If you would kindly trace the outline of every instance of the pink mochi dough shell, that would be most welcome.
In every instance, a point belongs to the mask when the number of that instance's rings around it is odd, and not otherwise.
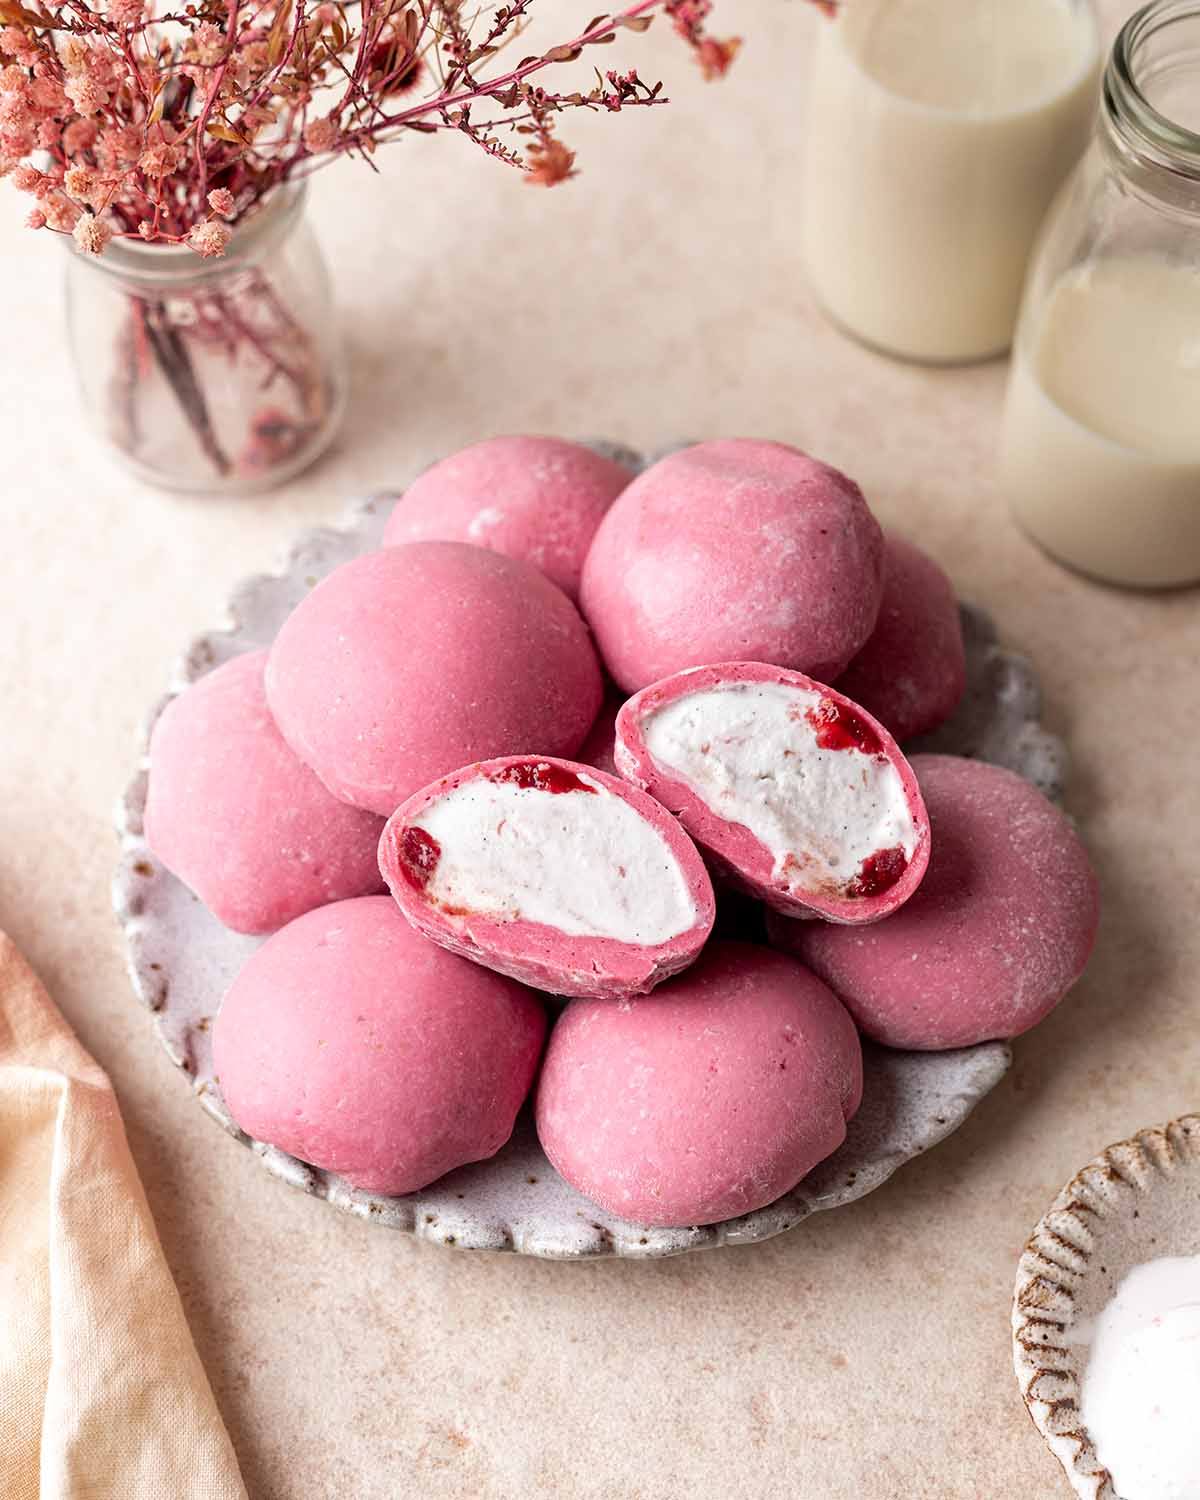
[[[674,812],[721,878],[787,916],[802,918],[817,916],[834,923],[861,924],[877,922],[901,907],[921,884],[930,858],[930,824],[916,776],[892,737],[882,725],[841,694],[804,675],[762,663],[741,662],[690,669],[640,691],[624,704],[617,717],[616,763],[619,773]],[[888,849],[863,862],[853,891],[798,890],[775,873],[773,852],[744,824],[721,817],[675,768],[656,762],[647,746],[642,726],[657,709],[688,695],[728,683],[768,683],[789,686],[817,696],[839,740],[848,738],[868,747],[896,771],[914,828],[915,846],[895,878],[889,856],[905,859],[900,849]],[[805,851],[798,851],[800,865]]]
[[[396,1195],[418,1190],[460,1165],[492,1157],[505,1144],[535,1075],[547,1027],[543,1008],[533,994],[509,979],[462,962],[412,931],[388,896],[335,903],[299,918],[269,939],[245,964],[222,1002],[213,1037],[215,1068],[224,1101],[241,1129],[368,1192]]]
[[[851,1017],[826,985],[794,961],[742,942],[713,942],[693,967],[648,998],[614,1005],[577,1000],[567,1007],[552,1032],[536,1095],[537,1127],[542,1146],[555,1169],[590,1200],[627,1220],[653,1226],[688,1226],[717,1222],[755,1211],[785,1194],[841,1144],[862,1096],[862,1054]]]
[[[857,485],[841,473],[782,443],[737,439],[703,443],[668,456],[644,471],[617,498],[599,527],[584,566],[580,602],[611,676],[629,693],[687,667],[729,660],[758,660],[805,672],[825,682],[837,676],[867,641],[875,625],[881,594],[883,536]]]
[[[953,586],[938,564],[914,544],[894,534],[885,534],[883,593],[878,620],[872,636],[837,681],[838,689],[873,714],[901,742],[935,729],[952,715],[962,698],[966,684],[966,661],[960,614]]]
[[[532,565],[460,542],[424,542],[391,547],[359,557],[333,571],[291,612],[271,649],[266,674],[268,702],[286,740],[338,798],[387,816],[408,796],[437,777],[471,760],[533,751],[573,755],[595,720],[603,695],[599,664],[586,627],[570,600]]]
[[[242,933],[265,935],[320,904],[381,891],[376,854],[382,819],[338,801],[287,746],[268,709],[263,679],[266,651],[240,655],[197,680],[167,705],[153,728],[150,745],[150,772],[144,820],[146,842],[163,865],[187,885],[225,926]]]
[[[609,506],[634,476],[630,469],[575,442],[536,436],[502,436],[476,443],[436,463],[411,484],[391,514],[384,535],[384,545],[427,540],[448,540],[474,544],[528,562],[538,568],[573,599],[577,598],[584,559],[595,532]]]
[[[931,863],[920,889],[898,913],[874,927],[852,930],[768,917],[771,942],[807,963],[844,1001],[865,1035],[889,1046],[915,1050],[941,1050],[1017,1036],[1043,1020],[1082,975],[1094,945],[1099,916],[1098,887],[1085,848],[1066,818],[1031,785],[1007,769],[956,757],[919,754],[912,761],[929,810],[933,834]]]
[[[644,994],[695,961],[711,932],[715,916],[715,899],[710,878],[698,851],[673,817],[655,801],[619,778],[582,764],[540,757],[510,757],[465,767],[422,790],[399,808],[387,822],[379,845],[379,865],[392,896],[408,921],[427,938],[454,953],[552,994],[610,999]],[[609,937],[568,933],[545,922],[502,918],[440,902],[429,891],[429,881],[443,852],[424,830],[414,827],[414,820],[446,794],[475,781],[515,782],[537,796],[590,795],[573,788],[580,777],[628,804],[659,833],[677,863],[696,913],[691,927],[665,942],[641,945]]]

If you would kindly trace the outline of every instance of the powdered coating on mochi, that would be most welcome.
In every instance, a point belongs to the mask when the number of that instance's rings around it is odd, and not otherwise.
[[[266,651],[241,654],[198,680],[168,703],[152,730],[144,830],[148,845],[167,868],[195,892],[221,922],[235,931],[254,934],[270,932],[316,906],[382,890],[375,854],[383,820],[337,800],[287,746],[268,709],[263,679]]]
[[[548,754],[574,754],[593,723],[603,692],[598,659],[583,621],[569,599],[532,565],[460,542],[418,542],[371,552],[341,566],[315,587],[286,620],[270,652],[265,683],[271,709],[288,744],[338,798],[388,816],[406,796],[469,761],[536,750]]]
[[[644,994],[694,961],[711,932],[716,907],[712,886],[700,854],[664,807],[624,781],[582,764],[543,757],[510,757],[464,767],[415,794],[389,819],[380,841],[379,866],[401,911],[420,932],[451,951],[553,994],[620,998]]]
[[[1068,821],[1034,787],[1007,769],[956,757],[920,755],[912,759],[932,823],[932,854],[924,882],[905,906],[881,924],[855,930],[769,917],[772,943],[800,957],[841,996],[865,1034],[890,1046],[920,1050],[955,1048],[1018,1035],[1044,1019],[1082,974],[1094,944],[1099,912],[1097,883],[1084,847]]]
[[[958,602],[950,580],[934,560],[908,540],[891,533],[885,535],[882,600],[876,627],[869,640],[836,682],[838,689],[880,719],[901,742],[935,729],[955,712],[966,686],[965,648]]]
[[[852,1020],[828,988],[800,965],[766,949],[737,942],[713,942],[692,968],[645,999],[622,1004],[574,1002],[555,1026],[538,1085],[536,1111],[539,1138],[553,1166],[577,1189],[611,1212],[636,1223],[677,1226],[715,1222],[753,1211],[778,1198],[841,1144],[862,1096],[862,1053]]]
[[[881,594],[882,534],[857,486],[843,474],[786,445],[746,439],[702,443],[666,457],[643,472],[617,498],[599,526],[584,566],[579,599],[613,680],[629,693],[690,666],[730,660],[758,660],[805,672],[822,681],[832,681],[866,642],[874,628]]]
[[[573,936],[597,937],[644,945],[664,943],[695,926],[698,913],[678,861],[660,832],[622,798],[614,795],[594,776],[578,774],[578,787],[552,791],[505,781],[479,779],[465,782],[434,802],[411,823],[431,838],[439,850],[425,878],[424,898],[451,910],[477,912],[502,921],[520,920],[545,924]]]
[[[577,597],[584,558],[604,513],[633,476],[630,470],[580,444],[556,438],[533,436],[501,436],[476,443],[434,464],[411,484],[391,514],[384,535],[384,545],[426,540],[465,541],[533,564],[573,599]]]
[[[668,702],[641,721],[645,743],[654,760],[684,777],[718,817],[744,825],[769,849],[774,859],[773,878],[790,891],[837,895],[853,894],[863,881],[864,864],[882,851],[899,851],[890,868],[898,879],[917,846],[917,831],[900,774],[871,741],[864,749],[854,742],[830,745],[825,699],[819,691],[800,689],[775,682],[726,682]]]
[[[511,980],[463,962],[415,933],[386,895],[336,903],[309,913],[280,930],[250,957],[226,995],[213,1031],[214,1065],[221,1092],[232,1116],[249,1135],[332,1172],[370,1193],[399,1194],[420,1189],[459,1165],[491,1157],[505,1144],[534,1075],[546,1030],[545,1013],[533,994]]]

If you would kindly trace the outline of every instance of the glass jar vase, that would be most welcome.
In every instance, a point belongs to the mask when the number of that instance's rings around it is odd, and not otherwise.
[[[92,422],[130,468],[151,483],[178,490],[241,493],[273,487],[308,466],[332,440],[345,405],[345,359],[324,261],[303,213],[306,190],[293,184],[275,192],[235,231],[223,257],[204,260],[191,249],[114,238],[98,258],[71,252],[66,279],[69,338],[85,407]]]
[[[1101,114],[1094,142],[1048,218],[1031,268],[1010,376],[1000,454],[1000,483],[1018,523],[1054,557],[1098,579],[1149,588],[1200,581],[1200,0],[1157,0],[1132,16],[1119,35],[1106,70]]]
[[[1087,144],[1096,102],[1101,56],[1093,0],[850,0],[821,24],[806,113],[802,251],[811,284],[823,307],[842,328],[873,347],[904,358],[930,362],[966,362],[999,354],[1011,343],[1029,253],[1046,208]]]

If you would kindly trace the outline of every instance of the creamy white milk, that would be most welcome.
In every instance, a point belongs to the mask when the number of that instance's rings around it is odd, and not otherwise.
[[[776,683],[751,682],[707,689],[675,699],[651,715],[642,725],[643,740],[653,760],[685,781],[717,816],[748,828],[774,856],[773,876],[798,891],[845,885],[857,875],[864,860],[881,849],[901,847],[911,859],[917,833],[899,774],[887,760],[853,749],[824,749],[817,745],[817,731],[804,713],[819,706],[821,695]]]
[[[939,361],[974,359],[1004,350],[1011,341],[1030,246],[1050,199],[1086,144],[1095,104],[1100,57],[1094,18],[1088,6],[1068,0],[846,0],[835,21],[821,26],[806,125],[803,250],[814,288],[833,317],[865,341],[909,358]]]
[[[1191,266],[1149,254],[1104,260],[1071,272],[1052,290],[1037,327],[1022,333],[1014,359],[1001,445],[1000,483],[1017,519],[1038,542],[1063,561],[1103,579],[1145,586],[1180,584],[1200,579],[1200,258]]]
[[[1200,1495],[1200,1255],[1158,1258],[1136,1267],[1122,1279],[1114,1296],[1090,1327],[1079,1329],[1079,1341],[1090,1344],[1082,1381],[1081,1418],[1122,1500],[1197,1500]]]
[[[628,803],[588,777],[580,776],[594,791],[551,792],[484,780],[470,780],[434,802],[413,823],[438,841],[440,857],[424,890],[435,901],[504,920],[522,920],[546,924],[572,936],[607,938],[644,945],[660,944],[694,927],[698,913],[679,864],[661,833]]]

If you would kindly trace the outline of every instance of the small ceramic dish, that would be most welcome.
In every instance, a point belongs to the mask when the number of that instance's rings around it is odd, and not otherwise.
[[[221,925],[192,893],[158,863],[142,836],[148,770],[143,759],[116,813],[123,848],[114,882],[114,905],[124,930],[134,988],[153,1016],[168,1056],[188,1077],[204,1108],[244,1145],[251,1146],[271,1173],[345,1211],[449,1245],[566,1259],[611,1254],[653,1258],[716,1245],[760,1241],[793,1227],[811,1213],[849,1203],[881,1185],[897,1168],[949,1136],[1008,1070],[1012,1052],[1001,1041],[943,1054],[866,1049],[864,1102],[839,1150],[778,1202],[741,1218],[700,1228],[654,1229],[625,1222],[598,1209],[557,1176],[541,1151],[527,1109],[507,1146],[493,1159],[460,1169],[420,1192],[394,1199],[371,1195],[241,1133],[227,1112],[212,1069],[211,1024],[231,980],[262,939],[240,936]],[[1066,761],[1063,744],[1039,725],[1040,693],[1029,662],[998,645],[995,629],[983,611],[963,606],[969,677],[965,699],[951,722],[913,748],[934,749],[995,761],[1025,776],[1053,798],[1061,797]],[[229,603],[230,625],[195,640],[175,666],[167,695],[152,707],[145,737],[168,698],[236,654],[268,646],[291,609],[328,571],[379,544],[396,495],[382,495],[353,506],[340,529],[323,528],[303,534],[286,555],[280,573],[249,578],[234,590]],[[637,467],[637,456],[608,443],[595,445]]]
[[[1019,1260],[1012,1312],[1014,1366],[1021,1392],[1036,1427],[1063,1467],[1079,1500],[1120,1500],[1108,1470],[1102,1465],[1080,1415],[1081,1383],[1088,1350],[1079,1337],[1080,1325],[1101,1313],[1124,1276],[1136,1266],[1157,1257],[1200,1254],[1200,1115],[1192,1113],[1107,1148],[1065,1186],[1032,1234]]]

